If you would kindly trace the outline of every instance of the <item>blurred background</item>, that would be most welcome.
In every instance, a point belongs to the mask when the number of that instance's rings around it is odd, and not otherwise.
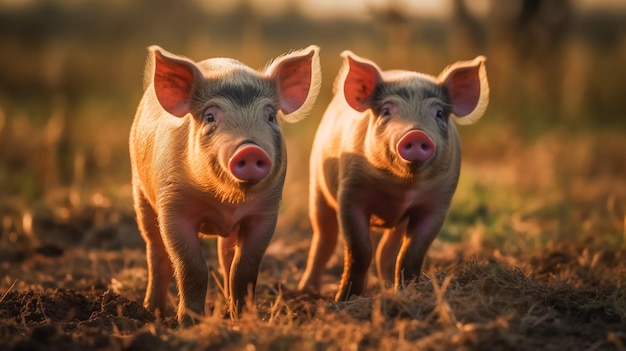
[[[141,96],[146,47],[154,44],[197,61],[210,57],[233,57],[252,67],[261,69],[269,60],[290,50],[316,44],[321,47],[323,86],[316,108],[308,119],[298,124],[284,126],[289,149],[290,165],[285,201],[305,200],[309,151],[315,128],[331,96],[332,85],[340,63],[339,54],[346,49],[373,60],[383,69],[406,69],[437,75],[447,64],[485,54],[491,89],[491,102],[486,115],[477,125],[460,128],[467,169],[492,159],[491,165],[518,158],[524,163],[509,170],[520,183],[542,183],[542,177],[551,175],[550,185],[565,171],[595,172],[597,168],[626,175],[626,115],[626,2],[619,0],[271,0],[204,1],[126,0],[0,0],[0,202],[27,204],[61,198],[77,206],[84,201],[130,209],[130,173],[127,140],[134,113]],[[584,165],[553,171],[532,171],[540,167],[556,168],[564,155]],[[503,175],[489,169],[477,176],[488,182]],[[590,135],[601,136],[580,146],[577,139],[589,140]],[[536,142],[557,135],[552,142]]]

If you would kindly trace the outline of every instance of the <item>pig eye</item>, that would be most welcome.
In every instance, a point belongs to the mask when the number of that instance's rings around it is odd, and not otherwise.
[[[431,112],[434,116],[437,124],[442,130],[446,130],[447,126],[447,123],[446,114],[443,108],[439,105],[435,105],[431,107]]]
[[[438,105],[435,105],[431,110],[435,116],[437,120],[445,120],[445,113],[442,107]]]
[[[389,108],[387,107],[386,107],[381,110],[381,116],[384,117],[389,117],[391,116],[391,112]]]
[[[215,116],[211,113],[207,113],[204,118],[205,118],[205,122],[207,123],[211,123],[215,121]]]
[[[216,121],[216,115],[219,111],[215,106],[211,106],[206,109],[203,114],[203,118],[205,123],[212,123]]]
[[[221,115],[222,111],[216,106],[208,106],[204,111],[202,115],[203,122],[207,124],[211,124],[217,122],[221,119]]]
[[[387,102],[383,104],[380,111],[380,116],[384,118],[390,118],[392,114],[392,109],[395,109],[395,107],[392,103],[388,102]]]
[[[436,113],[436,118],[442,119],[444,118],[444,114],[443,110],[438,110]]]
[[[275,123],[276,121],[276,111],[273,107],[269,106],[266,106],[264,112],[267,119],[269,123]]]

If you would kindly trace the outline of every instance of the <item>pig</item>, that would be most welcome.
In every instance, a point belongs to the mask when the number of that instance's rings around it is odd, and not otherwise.
[[[443,225],[459,178],[461,156],[458,134],[453,120],[462,125],[474,123],[484,114],[489,101],[489,88],[483,56],[450,65],[437,77],[404,70],[383,71],[373,62],[348,51],[341,53],[343,63],[334,85],[334,95],[319,124],[312,147],[310,163],[309,213],[313,234],[305,271],[297,288],[319,292],[323,270],[334,251],[340,232],[344,242],[344,268],[335,300],[342,301],[363,293],[366,286],[366,278],[373,254],[373,245],[369,237],[370,228],[380,228],[383,232],[375,253],[377,275],[398,289],[419,278],[425,255]]]
[[[144,93],[132,124],[129,141],[132,175],[133,200],[139,230],[146,243],[148,281],[144,304],[149,310],[165,312],[169,282],[175,277],[179,296],[177,318],[184,325],[192,324],[203,315],[209,276],[207,265],[201,251],[200,238],[206,235],[217,236],[218,260],[223,277],[223,289],[231,315],[238,315],[248,295],[254,292],[260,262],[273,235],[287,167],[286,149],[279,122],[295,122],[305,117],[316,99],[321,82],[319,47],[313,46],[278,57],[259,72],[236,60],[227,58],[212,58],[199,62],[175,55],[157,46],[150,46],[145,72]]]

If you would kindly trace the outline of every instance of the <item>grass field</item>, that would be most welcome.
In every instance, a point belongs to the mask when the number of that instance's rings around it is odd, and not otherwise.
[[[608,133],[591,137],[551,135],[529,144],[495,141],[505,152],[483,157],[495,145],[478,141],[466,152],[461,181],[447,223],[429,253],[422,280],[396,293],[382,287],[372,273],[367,295],[339,303],[331,301],[341,272],[341,251],[331,260],[320,297],[294,291],[305,264],[310,232],[300,182],[290,176],[278,230],[262,264],[256,300],[239,321],[226,318],[218,284],[212,283],[207,302],[208,315],[199,325],[180,330],[171,316],[161,321],[140,306],[146,283],[145,253],[131,213],[120,209],[102,194],[96,194],[74,206],[69,198],[30,210],[4,209],[0,267],[5,274],[0,283],[0,338],[8,349],[65,349],[75,347],[110,349],[334,349],[338,350],[367,349],[436,350],[469,349],[623,350],[626,342],[626,272],[625,221],[626,189],[623,179],[625,163],[621,134]],[[208,240],[205,246],[210,267],[217,268],[213,241]],[[172,303],[177,298],[172,285]]]
[[[333,302],[343,263],[340,246],[328,266],[320,296],[294,290],[305,265],[311,234],[306,205],[308,157],[314,131],[329,97],[341,50],[349,48],[389,69],[403,55],[390,57],[378,51],[386,32],[379,27],[362,34],[368,23],[326,23],[309,30],[305,21],[291,33],[267,21],[257,38],[240,28],[232,42],[214,35],[205,43],[201,30],[167,33],[152,17],[118,42],[97,30],[123,32],[134,24],[126,13],[112,9],[90,24],[58,11],[53,14],[85,26],[84,32],[62,29],[47,36],[23,29],[38,21],[54,21],[43,8],[14,25],[0,20],[9,35],[0,38],[0,64],[0,83],[0,350],[342,350],[626,350],[626,133],[624,92],[626,44],[623,28],[613,43],[593,41],[593,50],[578,39],[570,39],[554,58],[519,59],[508,45],[490,42],[483,48],[455,46],[456,40],[433,44],[434,38],[458,32],[441,32],[430,24],[411,28],[413,36],[404,52],[410,68],[435,74],[450,62],[485,52],[492,93],[488,114],[476,125],[460,128],[463,156],[460,182],[445,226],[428,253],[422,278],[397,293],[384,287],[371,269],[367,293],[346,302]],[[202,242],[213,277],[207,299],[207,316],[195,327],[179,328],[173,316],[177,293],[172,283],[170,311],[161,319],[141,307],[147,279],[145,248],[136,226],[131,201],[127,138],[132,116],[140,96],[145,46],[154,42],[198,60],[214,52],[260,67],[271,57],[292,48],[318,43],[322,48],[323,87],[317,106],[308,120],[284,127],[289,156],[289,167],[277,231],[262,263],[255,298],[238,321],[226,316],[213,238]],[[237,27],[224,17],[211,25]],[[338,30],[346,35],[341,38],[326,39]],[[117,17],[119,28],[103,24]],[[183,22],[189,18],[178,12],[174,18]],[[284,33],[279,42],[267,38]],[[101,35],[94,46],[88,38]],[[27,69],[46,62],[39,71]],[[34,43],[21,40],[34,34]],[[110,59],[113,48],[119,61]],[[12,14],[0,12],[1,20]]]

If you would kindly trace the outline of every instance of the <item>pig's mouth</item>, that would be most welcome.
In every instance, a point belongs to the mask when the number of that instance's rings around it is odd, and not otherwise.
[[[236,181],[239,186],[239,187],[245,191],[250,189],[262,181],[260,180],[238,180]]]
[[[419,172],[427,162],[411,162],[407,164],[407,167],[410,173],[414,174]]]

